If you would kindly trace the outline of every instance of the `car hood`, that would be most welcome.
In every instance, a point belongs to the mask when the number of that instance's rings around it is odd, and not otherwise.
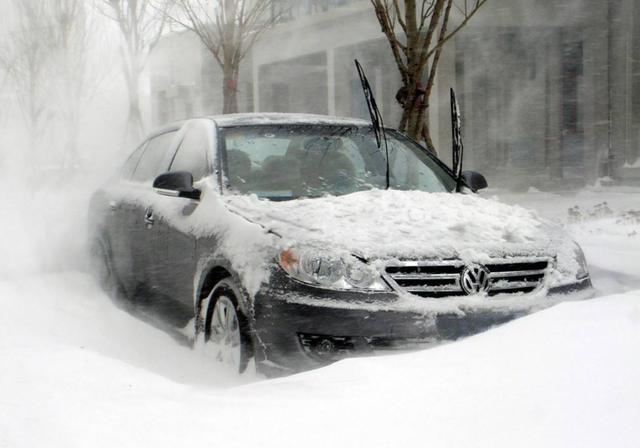
[[[487,257],[531,255],[555,256],[557,247],[565,238],[560,228],[542,219],[534,212],[521,207],[508,205],[472,194],[430,193],[414,191],[373,190],[346,195],[276,202],[259,199],[255,196],[227,196],[227,205],[237,213],[281,236],[285,245],[308,245],[353,253],[366,258],[394,258],[413,259],[436,258],[458,258],[479,261]]]

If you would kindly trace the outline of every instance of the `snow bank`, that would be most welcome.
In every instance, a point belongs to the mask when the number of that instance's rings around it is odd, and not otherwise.
[[[640,443],[640,357],[640,291],[583,302],[563,304],[460,342],[413,354],[347,360],[326,368],[287,378],[238,386],[210,361],[178,345],[167,336],[112,307],[87,278],[76,274],[41,278],[31,282],[0,282],[0,324],[4,330],[0,345],[0,446],[22,447],[115,446],[183,446],[215,443],[230,447],[418,446],[530,447],[637,447]],[[26,309],[25,304],[37,298],[39,306]]]

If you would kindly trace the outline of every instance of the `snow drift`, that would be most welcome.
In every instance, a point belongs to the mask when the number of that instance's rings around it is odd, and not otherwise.
[[[0,323],[4,332],[0,344],[0,446],[94,446],[181,446],[219,443],[229,447],[336,446],[469,446],[480,447],[601,446],[634,447],[640,445],[640,358],[640,292],[575,303],[563,304],[460,342],[417,353],[347,360],[330,367],[287,378],[239,386],[237,382],[251,380],[225,377],[212,362],[180,346],[164,334],[116,309],[82,274],[38,278],[35,282],[0,282]],[[38,300],[38,306],[26,313],[25,300]]]

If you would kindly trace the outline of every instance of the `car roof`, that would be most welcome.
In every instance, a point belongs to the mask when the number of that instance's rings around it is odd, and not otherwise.
[[[214,121],[218,127],[248,126],[255,125],[272,125],[303,124],[312,125],[316,124],[323,125],[362,126],[369,126],[370,122],[360,119],[354,118],[338,117],[323,115],[288,113],[244,113],[242,114],[233,114],[212,116],[208,117]]]
[[[153,131],[146,135],[143,141],[153,138],[168,132],[172,132],[177,131],[189,121],[187,120],[182,120],[180,121],[176,121],[157,128],[153,130]]]
[[[241,113],[237,114],[215,115],[176,121],[165,125],[156,129],[147,135],[144,140],[148,140],[164,133],[178,130],[187,123],[193,120],[200,119],[208,119],[214,121],[218,127],[248,126],[259,125],[293,125],[297,124],[306,125],[320,125],[353,126],[361,127],[372,125],[368,121],[356,118],[352,118],[323,115],[294,113]]]

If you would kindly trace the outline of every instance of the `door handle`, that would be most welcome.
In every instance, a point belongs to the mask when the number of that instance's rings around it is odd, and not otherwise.
[[[145,212],[144,220],[147,228],[149,228],[153,226],[155,222],[155,218],[154,217],[153,212],[151,209],[147,209]]]

